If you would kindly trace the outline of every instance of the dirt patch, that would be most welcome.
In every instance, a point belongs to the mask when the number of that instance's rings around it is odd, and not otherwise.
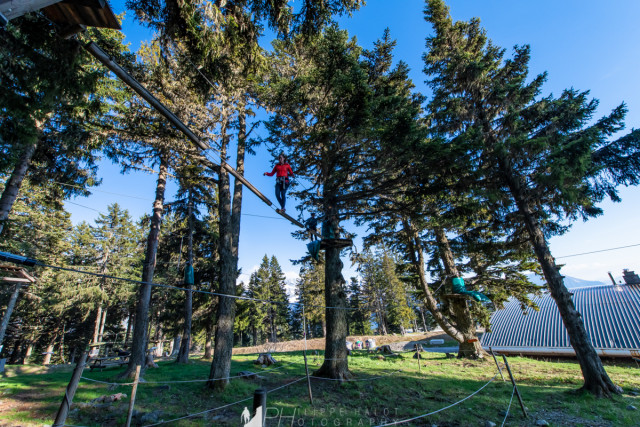
[[[350,336],[346,339],[353,342],[359,340],[364,342],[367,339],[374,339],[377,346],[395,343],[397,342],[418,341],[435,338],[449,338],[446,334],[441,331],[434,331],[425,333],[405,335],[376,335]],[[272,343],[268,343],[258,346],[234,348],[232,354],[247,354],[268,352],[272,353],[305,350],[305,340],[294,340],[284,342]],[[325,338],[315,338],[306,340],[306,345],[308,350],[324,350],[325,346]]]
[[[42,425],[41,420],[51,416],[57,409],[58,405],[42,401],[43,397],[43,392],[31,390],[27,391],[0,396],[0,414],[7,413],[28,413],[33,422],[21,422],[17,425],[24,426],[38,426]],[[6,426],[15,425],[4,421],[0,421],[0,426]]]
[[[562,426],[571,427],[575,426],[596,427],[612,427],[615,425],[601,418],[597,420],[588,420],[578,416],[567,414],[561,411],[551,410],[544,410],[544,409],[531,414],[533,420],[545,420],[552,426]]]
[[[62,365],[48,365],[44,366],[40,365],[6,365],[5,370],[2,374],[2,377],[7,378],[29,374],[46,374],[58,372],[72,372],[75,366],[70,364],[64,364]]]

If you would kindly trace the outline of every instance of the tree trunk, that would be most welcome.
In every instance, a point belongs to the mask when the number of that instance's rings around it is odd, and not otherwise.
[[[179,352],[181,340],[181,336],[180,335],[176,335],[178,336],[175,336],[173,341],[172,350],[171,356],[177,356],[178,352]]]
[[[426,333],[428,329],[427,326],[423,307],[420,307],[419,310],[420,310],[421,318],[423,326],[424,333],[425,331]]]
[[[188,198],[188,224],[189,230],[187,242],[188,244],[187,262],[185,266],[185,287],[187,289],[185,293],[184,320],[184,327],[180,350],[176,362],[179,363],[187,363],[191,344],[192,314],[192,288],[193,284],[190,279],[194,276],[186,274],[186,269],[193,269],[193,238],[194,226],[192,209],[193,211],[193,194],[191,189],[189,189]]]
[[[100,324],[102,316],[102,307],[101,303],[98,307],[94,324],[94,331],[92,340],[92,344],[94,344],[98,343],[99,336]]]
[[[23,339],[21,338],[17,338],[14,344],[14,346],[9,359],[8,364],[15,364],[20,360],[21,352],[21,345],[23,341]]]
[[[455,316],[456,328],[462,335],[463,340],[459,345],[458,358],[469,357],[476,358],[485,355],[476,334],[475,322],[468,307],[468,302],[466,297],[452,298],[450,305]],[[440,228],[435,228],[434,230],[447,277],[459,277],[459,273],[455,264],[455,259],[444,230]]]
[[[259,345],[258,344],[258,331],[256,327],[254,325],[253,330],[253,346]]]
[[[64,344],[64,340],[66,332],[66,324],[63,324],[61,337],[59,345],[59,352],[62,363],[66,363],[65,358]]]
[[[159,334],[157,340],[156,346],[157,346],[155,353],[156,357],[163,357],[164,355],[164,332],[160,325]]]
[[[130,338],[134,317],[134,315],[130,309],[127,324],[127,328],[124,340],[123,347],[127,347]]]
[[[572,299],[572,295],[565,286],[561,275],[548,246],[546,239],[523,194],[522,185],[519,180],[512,172],[508,165],[503,165],[511,193],[523,218],[538,260],[541,266],[552,297],[556,303],[582,371],[584,382],[582,389],[590,392],[599,397],[603,396],[610,397],[611,393],[622,394],[622,389],[613,383],[606,372],[599,357],[588,336],[581,315],[576,309]]]
[[[46,349],[42,365],[46,365],[50,364],[51,358],[54,348],[55,340],[57,339],[57,335],[54,335],[52,339],[48,345]]]
[[[407,219],[403,219],[403,227],[407,240],[412,265],[417,273],[419,280],[419,284],[424,294],[424,302],[426,307],[431,313],[437,324],[450,336],[460,344],[459,356],[467,355],[468,351],[467,346],[464,347],[465,352],[460,351],[467,340],[475,338],[475,328],[471,334],[473,336],[466,337],[464,333],[457,324],[453,324],[443,313],[429,286],[424,269],[425,262],[424,257],[424,251],[421,240],[417,232]],[[449,263],[449,268],[453,273],[457,274],[457,270],[454,264]],[[447,256],[453,259],[450,250]],[[461,318],[464,318],[464,310],[462,310]],[[480,349],[477,355],[480,355],[482,350]]]
[[[209,320],[205,327],[205,349],[203,358],[208,360],[212,358],[213,354],[212,340],[213,334],[213,322]]]
[[[240,231],[240,218],[242,202],[242,183],[236,179],[234,184],[233,205],[231,201],[229,174],[222,167],[219,176],[219,215],[220,287],[219,293],[235,296],[236,292],[239,235]],[[233,342],[233,329],[235,317],[235,299],[228,297],[219,297],[215,335],[215,348],[209,378],[208,386],[219,391],[223,391],[229,381]],[[244,175],[245,137],[244,116],[241,112],[239,119],[239,125],[237,151],[237,170],[239,174]],[[225,161],[228,142],[228,136],[225,129],[221,151],[221,159]]]
[[[325,310],[326,322],[325,359],[322,365],[313,375],[336,379],[348,379],[352,377],[348,367],[346,340],[347,336],[347,314],[345,309],[347,305],[347,297],[345,289],[345,281],[342,274],[343,263],[340,258],[340,249],[330,246],[325,249],[325,299],[327,308]],[[338,225],[336,220],[330,219],[330,226],[337,232]]]
[[[102,312],[100,327],[98,335],[98,342],[102,342],[103,340],[104,331],[106,322],[107,311],[107,307],[105,307]]]
[[[149,319],[149,309],[152,287],[149,283],[153,281],[158,245],[158,240],[163,213],[163,207],[168,165],[168,159],[163,155],[160,156],[160,164],[156,189],[156,194],[153,207],[153,214],[151,219],[150,230],[148,236],[143,267],[142,280],[145,283],[141,285],[138,294],[136,308],[135,321],[133,329],[133,339],[130,359],[127,369],[120,376],[121,378],[126,377],[134,377],[137,365],[141,365],[141,373],[144,372],[146,359],[147,335],[147,323]]]
[[[3,316],[0,325],[0,350],[2,349],[3,341],[5,336],[6,330],[9,324],[10,318],[15,307],[19,294],[22,284],[20,283],[16,283]]]
[[[29,342],[29,343],[27,346],[25,353],[23,357],[22,364],[28,364],[29,362],[29,360],[32,354],[33,348],[33,342]]]
[[[270,341],[273,343],[277,342],[277,333],[275,323],[275,314],[273,310],[274,309],[271,309],[270,320]]]
[[[37,148],[40,138],[39,136],[37,139],[26,146],[5,186],[4,190],[0,199],[0,234],[2,234],[5,221],[7,220],[12,207],[16,200],[22,183],[25,177],[34,154]],[[40,133],[43,123],[38,122],[39,131]]]

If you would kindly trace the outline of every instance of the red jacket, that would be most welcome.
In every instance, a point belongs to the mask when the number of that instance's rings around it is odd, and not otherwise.
[[[266,173],[267,176],[272,176],[276,173],[276,177],[283,177],[294,176],[294,174],[291,167],[288,163],[282,164],[277,163],[274,167],[271,173]]]

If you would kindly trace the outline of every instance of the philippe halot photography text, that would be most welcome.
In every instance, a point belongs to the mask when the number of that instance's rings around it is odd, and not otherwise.
[[[397,418],[397,414],[398,408],[376,407],[367,408],[365,407],[353,409],[340,406],[327,406],[310,408],[266,406],[266,418],[268,425],[282,426],[370,426],[378,424],[382,422],[390,422]]]

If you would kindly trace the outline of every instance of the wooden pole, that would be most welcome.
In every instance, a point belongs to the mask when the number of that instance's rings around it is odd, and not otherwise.
[[[259,407],[261,410],[261,422],[259,425],[262,427],[264,427],[265,423],[266,415],[266,408],[267,394],[266,390],[261,388],[254,391],[253,410],[253,416],[256,416]]]
[[[503,382],[506,381],[504,377],[501,369],[493,351],[491,347],[489,347],[490,352],[493,358],[499,372],[502,378]]]
[[[421,372],[420,355],[419,344],[415,344],[416,353],[418,362],[418,366],[419,372],[420,374]]]
[[[64,426],[76,391],[85,366],[88,354],[88,351],[84,351],[78,363],[75,368],[70,381],[65,392],[62,402],[57,412],[53,427],[60,427]]]
[[[305,318],[304,305],[302,305],[303,332],[304,344],[305,344],[303,354],[305,366],[306,376],[307,378],[308,392],[311,405],[314,406],[312,392],[310,379],[307,361],[307,356],[306,352],[307,348],[306,335],[306,329]]]
[[[136,80],[114,61],[99,47],[95,43],[91,42],[83,46],[88,52],[109,69],[126,84],[151,105],[155,109],[166,118],[195,145],[202,150],[206,150],[211,148],[196,135],[170,110],[141,84]],[[226,170],[269,206],[274,205],[271,201],[232,167],[225,162],[225,159],[221,159],[220,167]],[[294,219],[285,214],[280,214],[298,226],[304,228],[304,226]]]
[[[129,404],[127,419],[125,426],[130,427],[134,409],[136,394],[140,376],[141,366],[137,364],[134,382],[132,389],[131,396]]]
[[[523,413],[526,419],[527,417],[528,419],[528,415],[522,399],[518,389],[513,375],[507,360],[506,356],[503,354],[502,356],[509,374],[517,396]]]

